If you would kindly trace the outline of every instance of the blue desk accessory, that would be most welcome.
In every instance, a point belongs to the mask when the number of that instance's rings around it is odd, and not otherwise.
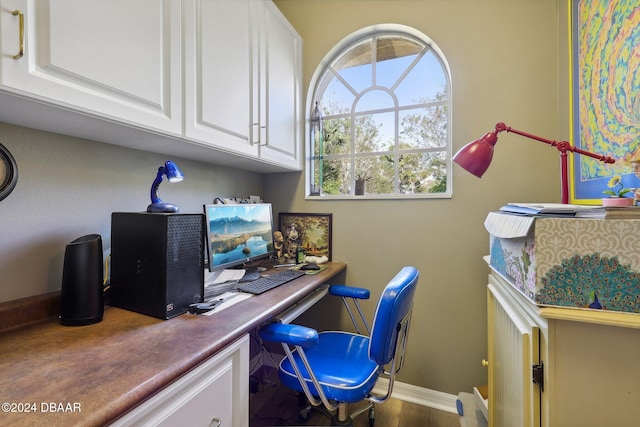
[[[184,178],[181,172],[177,166],[173,161],[167,160],[164,165],[159,167],[156,178],[152,184],[150,192],[151,199],[151,203],[147,208],[147,212],[152,213],[175,213],[179,212],[179,208],[174,205],[162,202],[158,195],[158,188],[163,179],[163,176],[166,175],[169,182],[174,183],[182,181]]]

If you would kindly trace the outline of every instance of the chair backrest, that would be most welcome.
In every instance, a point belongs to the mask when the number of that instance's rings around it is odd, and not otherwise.
[[[369,349],[369,357],[382,367],[387,364],[394,358],[396,349],[397,339],[400,329],[399,325],[411,310],[419,276],[419,272],[415,267],[407,266],[402,269],[386,286],[378,302],[372,326]]]

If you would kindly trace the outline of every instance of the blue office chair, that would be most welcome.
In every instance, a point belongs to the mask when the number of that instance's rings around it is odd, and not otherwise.
[[[311,405],[331,418],[333,425],[352,425],[352,419],[369,409],[369,423],[373,427],[375,414],[373,403],[383,403],[390,397],[396,375],[402,368],[415,291],[419,276],[417,269],[413,267],[404,267],[386,286],[378,303],[369,336],[362,334],[348,301],[357,308],[362,325],[369,333],[369,327],[358,303],[358,299],[369,299],[369,290],[344,286],[331,286],[328,293],[342,298],[358,333],[338,331],[319,332],[311,328],[290,324],[271,323],[261,328],[260,335],[264,341],[281,342],[286,355],[279,364],[279,377],[282,384],[305,394]],[[372,391],[380,375],[389,379],[385,395],[374,395]],[[347,414],[347,404],[363,401],[368,400],[367,406],[352,414]]]

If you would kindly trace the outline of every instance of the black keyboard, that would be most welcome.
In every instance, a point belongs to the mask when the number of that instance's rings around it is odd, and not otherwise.
[[[240,291],[255,294],[260,294],[295,279],[304,275],[305,271],[287,269],[279,271],[268,276],[262,277],[253,281],[239,284],[236,289]]]

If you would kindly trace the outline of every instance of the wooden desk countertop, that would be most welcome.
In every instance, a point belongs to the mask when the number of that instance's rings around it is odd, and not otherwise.
[[[110,423],[198,365],[235,340],[298,301],[322,284],[326,283],[347,268],[344,263],[330,262],[327,269],[314,275],[307,275],[260,295],[252,297],[211,316],[184,314],[169,320],[163,320],[107,305],[102,322],[86,326],[62,326],[57,318],[51,318],[42,323],[0,333],[0,402],[3,406],[0,415],[0,424],[67,426],[73,425],[100,426]]]

